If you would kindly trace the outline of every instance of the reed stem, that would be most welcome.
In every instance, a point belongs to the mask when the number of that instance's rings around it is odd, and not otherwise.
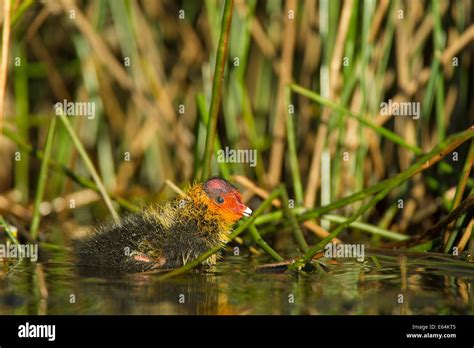
[[[229,39],[233,8],[233,0],[226,0],[225,3],[221,26],[221,30],[219,42],[215,64],[211,103],[209,111],[209,118],[207,126],[207,130],[204,157],[202,163],[202,171],[201,180],[203,181],[208,178],[211,173],[211,164],[217,130],[217,122],[221,97],[222,91],[222,84],[227,57],[228,43]]]

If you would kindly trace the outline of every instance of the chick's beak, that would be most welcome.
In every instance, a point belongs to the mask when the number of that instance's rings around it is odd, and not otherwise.
[[[249,217],[252,213],[252,209],[248,208],[250,207],[245,207],[247,208],[243,211],[243,215],[247,217]]]

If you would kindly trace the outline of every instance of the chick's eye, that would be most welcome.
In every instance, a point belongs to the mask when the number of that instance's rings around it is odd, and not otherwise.
[[[220,196],[216,197],[215,201],[219,204],[220,204],[224,203],[224,198]]]

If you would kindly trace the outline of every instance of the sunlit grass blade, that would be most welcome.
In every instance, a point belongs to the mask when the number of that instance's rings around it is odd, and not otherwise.
[[[318,94],[314,92],[302,87],[295,84],[291,84],[291,89],[296,92],[309,98],[314,101],[332,109],[341,112],[342,115],[346,115],[350,117],[355,119],[362,124],[374,130],[375,132],[399,145],[411,150],[416,154],[419,155],[423,154],[423,151],[418,147],[408,143],[396,134],[389,130],[383,127],[377,125],[371,121],[366,119],[335,103],[327,99],[322,97]]]
[[[8,237],[15,245],[19,245],[18,239],[14,232],[11,229],[10,225],[7,223],[2,215],[0,215],[0,226],[2,226],[5,231],[5,232]]]
[[[49,162],[51,155],[53,141],[56,128],[56,123],[57,121],[56,116],[53,116],[47,133],[45,144],[44,152],[44,156],[42,160],[36,188],[32,224],[31,222],[30,233],[32,238],[36,240],[38,236],[38,231],[40,220],[40,206],[43,199],[44,194],[47,180],[48,176],[48,170]]]
[[[284,211],[290,223],[291,228],[296,240],[302,251],[306,252],[308,250],[308,246],[303,233],[293,213],[292,208],[289,207],[290,201],[287,193],[285,188],[282,185],[280,188],[281,193],[282,205]]]
[[[303,204],[303,190],[299,168],[297,150],[295,130],[293,118],[294,118],[294,113],[286,112],[287,135],[288,145],[289,159],[292,176],[292,179],[296,202],[297,206]],[[285,89],[285,94],[288,107],[290,104],[290,93],[289,89]]]
[[[251,235],[255,243],[261,247],[264,251],[274,259],[277,261],[283,261],[283,258],[272,248],[263,240],[257,229],[254,225],[250,225],[249,228],[250,235]]]
[[[405,235],[385,229],[366,223],[354,221],[349,226],[349,227],[373,234],[379,236],[392,240],[397,241],[401,241],[408,240],[409,236]],[[326,214],[321,217],[335,223],[343,223],[348,219],[345,217],[337,215]]]
[[[87,178],[80,175],[76,173],[62,164],[50,158],[48,162],[49,166],[56,171],[68,177],[75,182],[81,186],[85,188],[89,188],[95,191],[100,193],[98,186],[92,181]],[[34,148],[29,144],[18,137],[14,132],[7,128],[4,128],[4,135],[16,143],[18,147],[27,152],[32,156],[38,159],[43,160],[44,156],[43,152],[39,150]],[[127,200],[112,193],[109,193],[109,196],[113,198],[120,206],[130,211],[138,211],[138,206]],[[59,133],[59,128],[57,128],[57,133]]]
[[[58,116],[62,122],[64,126],[68,132],[76,148],[80,154],[95,183],[106,204],[106,205],[115,221],[119,222],[119,217],[112,204],[110,197],[107,192],[104,185],[101,180],[94,166],[80,140],[77,136],[69,121],[65,115],[63,114]]]

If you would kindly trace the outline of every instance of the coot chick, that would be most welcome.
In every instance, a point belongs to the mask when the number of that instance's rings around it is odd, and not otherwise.
[[[101,226],[96,231],[86,238],[75,240],[73,245],[78,265],[122,272],[140,272],[157,269],[170,269],[180,267],[193,260],[207,250],[225,242],[233,224],[244,216],[249,216],[252,210],[243,204],[241,195],[238,189],[222,178],[214,177],[203,183],[191,186],[187,192],[187,196],[180,196],[172,200],[150,206],[135,214],[128,215],[118,223]],[[206,259],[205,264],[210,265],[215,264],[218,254]]]

